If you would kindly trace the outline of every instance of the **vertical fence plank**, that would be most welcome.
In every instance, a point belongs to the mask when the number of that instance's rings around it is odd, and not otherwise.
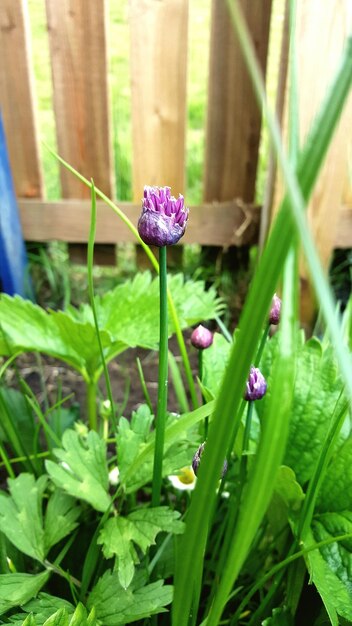
[[[130,0],[131,56],[133,142],[133,194],[136,201],[143,197],[143,185],[170,185],[175,194],[184,193],[185,183],[185,134],[186,112],[188,0]]]
[[[320,0],[297,0],[296,36],[297,40],[296,46],[297,52],[300,139],[302,144],[308,132],[315,115],[323,99],[327,88],[338,66],[344,44],[352,26],[350,0],[325,0],[323,12]],[[308,208],[308,216],[314,238],[323,264],[327,269],[334,245],[346,181],[348,157],[351,153],[352,101],[350,97],[340,121]],[[315,306],[311,290],[308,271],[302,262],[300,271],[302,291],[301,296],[301,320],[308,328],[313,321]],[[282,191],[275,199],[280,200],[282,196]]]
[[[0,106],[2,110],[10,160],[16,193],[20,197],[34,198],[42,196],[43,188],[41,170],[39,162],[37,133],[33,100],[33,74],[32,70],[27,6],[24,0],[1,0],[0,21]]]
[[[107,78],[106,29],[106,0],[46,0],[53,84],[53,95],[59,154],[89,179],[93,177],[96,184],[108,195],[112,195],[112,175]],[[62,195],[66,198],[83,198],[89,196],[90,191],[65,169],[61,168]]]
[[[261,112],[257,104],[249,77],[238,42],[235,38],[226,3],[213,0],[212,9],[212,22],[209,89],[204,196],[205,201],[224,201],[239,197],[245,202],[252,202],[255,194],[255,185],[261,122]],[[271,9],[271,0],[253,0],[249,2],[242,0],[241,5],[255,45],[258,58],[264,74],[266,69]]]
[[[135,201],[139,201],[143,194],[143,185],[169,185],[175,195],[185,192],[185,140],[186,118],[187,54],[188,28],[188,0],[130,0],[131,58],[133,153],[133,196]],[[179,265],[182,261],[182,247],[170,249],[168,260],[174,265]],[[140,267],[144,263],[139,251],[137,248],[137,262]]]

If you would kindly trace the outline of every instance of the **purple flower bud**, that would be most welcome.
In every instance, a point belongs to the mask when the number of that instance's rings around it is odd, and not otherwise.
[[[193,458],[192,463],[192,467],[195,475],[197,475],[201,459],[206,443],[207,442],[203,442],[199,447],[196,452]],[[225,458],[223,465],[221,474],[221,478],[223,478],[226,473],[228,468],[228,464],[226,459]]]
[[[276,293],[275,293],[272,300],[271,308],[269,318],[269,323],[274,325],[278,325],[280,320],[281,306],[282,303],[280,298],[278,297]]]
[[[211,346],[213,342],[213,333],[202,325],[200,325],[194,329],[191,335],[191,342],[194,347],[200,350],[205,349]]]
[[[182,195],[179,195],[178,199],[172,196],[170,187],[159,187],[145,186],[142,208],[142,212],[138,222],[138,231],[141,238],[146,244],[161,247],[167,245],[172,245],[177,243],[184,234],[188,218],[189,210],[184,204],[184,199]]]
[[[249,376],[246,385],[246,390],[244,398],[249,401],[258,400],[262,398],[266,394],[267,385],[266,381],[264,377],[258,368],[251,366]]]

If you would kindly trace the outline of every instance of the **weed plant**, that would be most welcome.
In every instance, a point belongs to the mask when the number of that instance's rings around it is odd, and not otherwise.
[[[352,300],[341,318],[323,273],[303,212],[350,88],[352,73],[352,40],[348,41],[341,65],[302,150],[286,159],[277,126],[270,112],[250,42],[237,2],[229,2],[229,9],[248,64],[286,183],[287,192],[257,268],[236,330],[231,335],[221,323],[211,342],[205,330],[198,330],[194,342],[202,352],[197,382],[193,378],[182,329],[219,315],[222,307],[214,291],[205,291],[204,284],[173,276],[166,287],[165,245],[161,244],[160,264],[128,218],[103,193],[59,157],[59,161],[91,189],[92,205],[88,263],[90,304],[51,313],[19,298],[0,297],[0,353],[6,357],[0,370],[0,379],[23,351],[36,351],[54,355],[76,369],[87,383],[88,424],[69,421],[61,400],[44,410],[19,375],[21,392],[0,387],[0,463],[7,482],[0,494],[0,611],[2,624],[116,626],[130,623],[180,626],[257,625],[272,626],[352,624],[352,494],[351,379]],[[160,367],[157,417],[144,384],[143,369],[139,370],[145,399],[130,416],[120,415],[109,385],[107,363],[134,344],[160,350],[163,364],[167,358],[167,337],[176,333],[183,365],[182,376],[172,356],[169,365],[178,381],[181,412],[176,415],[165,411],[166,372]],[[143,274],[99,297],[93,294],[93,257],[97,196],[103,199],[136,236],[162,280]],[[325,333],[307,340],[298,325],[298,246],[303,248],[321,309]],[[97,380],[104,373],[108,393],[102,411],[97,415]],[[308,608],[304,603],[308,581],[315,587],[317,601]],[[282,310],[273,312],[273,294],[281,284]],[[277,333],[270,337],[269,322],[279,322]],[[163,309],[162,323],[158,322],[160,301]]]

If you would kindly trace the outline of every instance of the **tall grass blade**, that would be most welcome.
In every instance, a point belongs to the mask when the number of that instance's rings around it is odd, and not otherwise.
[[[240,321],[241,331],[231,355],[216,404],[208,442],[203,455],[197,484],[188,514],[186,532],[180,541],[179,558],[176,563],[173,626],[187,626],[196,617],[191,614],[191,607],[194,603],[195,584],[193,573],[200,571],[199,563],[203,561],[211,510],[227,444],[239,427],[238,412],[246,379],[278,279],[297,226],[313,275],[319,298],[328,298],[328,304],[324,309],[334,343],[338,347],[340,364],[352,398],[352,379],[347,380],[347,374],[350,370],[350,360],[340,339],[340,329],[336,327],[333,302],[320,265],[303,212],[304,200],[308,199],[349,91],[352,73],[352,41],[348,45],[339,70],[309,136],[305,146],[298,159],[297,176],[300,186],[283,152],[279,130],[266,102],[263,84],[248,33],[237,3],[229,4],[241,45],[250,69],[255,88],[267,118],[280,163],[283,168],[288,191],[276,220],[253,282]]]

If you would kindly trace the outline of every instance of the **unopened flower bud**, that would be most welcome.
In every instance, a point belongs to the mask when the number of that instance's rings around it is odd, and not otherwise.
[[[191,342],[194,347],[200,350],[205,349],[211,346],[213,342],[213,333],[202,325],[200,325],[194,329],[191,335]]]
[[[171,191],[170,187],[159,187],[145,186],[142,208],[142,212],[138,222],[138,231],[141,238],[146,244],[159,247],[176,244],[184,234],[188,218],[189,210],[184,204],[184,197],[180,194],[178,199],[171,195]]]
[[[264,377],[258,368],[251,366],[249,376],[246,385],[245,400],[252,401],[261,399],[265,395],[267,387],[266,381]]]
[[[269,316],[269,323],[274,325],[278,325],[280,320],[281,306],[282,303],[280,298],[278,297],[276,293],[275,293],[272,300],[271,308]]]
[[[199,447],[194,455],[192,462],[192,467],[195,474],[196,476],[200,465],[201,457],[203,453],[206,443],[207,442],[203,442]],[[226,459],[225,458],[223,465],[221,474],[221,478],[223,478],[226,473],[228,468],[228,464]]]

